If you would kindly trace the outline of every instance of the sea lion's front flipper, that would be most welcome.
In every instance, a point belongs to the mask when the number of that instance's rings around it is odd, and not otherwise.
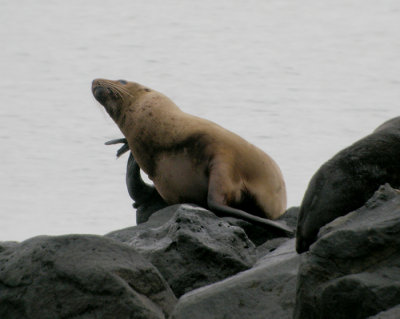
[[[121,143],[126,144],[128,143],[126,138],[118,138],[120,139],[115,139],[105,142],[105,145],[110,145],[119,144]]]
[[[123,143],[124,144],[117,152],[117,157],[119,157],[130,150],[129,147],[128,143],[126,138],[119,138],[121,139],[116,139],[105,142],[105,145],[111,145]]]

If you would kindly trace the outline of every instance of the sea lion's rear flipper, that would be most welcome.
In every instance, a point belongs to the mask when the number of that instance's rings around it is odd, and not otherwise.
[[[288,226],[282,223],[250,214],[242,210],[228,206],[227,202],[231,192],[229,188],[234,188],[235,185],[228,184],[231,183],[228,172],[229,168],[219,165],[219,167],[214,166],[214,167],[209,176],[209,183],[207,201],[208,208],[220,217],[233,217],[245,220],[254,224],[260,225],[279,236],[283,235],[292,237],[294,234],[294,230]]]
[[[212,200],[208,200],[208,206],[210,210],[214,212],[217,216],[222,217],[233,217],[245,220],[249,222],[266,228],[272,232],[276,233],[279,237],[281,235],[290,236],[294,236],[294,230],[288,226],[280,222],[275,221],[259,217],[248,213],[242,210],[230,207],[226,205],[220,204]]]

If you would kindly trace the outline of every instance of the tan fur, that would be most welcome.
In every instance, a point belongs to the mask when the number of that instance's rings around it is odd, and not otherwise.
[[[286,192],[284,180],[278,166],[271,157],[239,136],[210,121],[184,113],[165,95],[133,82],[122,82],[99,79],[94,81],[92,87],[95,97],[103,104],[127,139],[133,155],[142,170],[149,175],[157,190],[166,202],[170,204],[189,202],[205,206],[211,202],[234,207],[252,214],[274,219],[280,216],[286,210]],[[242,200],[246,198],[253,201],[259,209],[255,211],[254,205],[248,208]],[[107,90],[108,95],[103,99],[97,88]]]

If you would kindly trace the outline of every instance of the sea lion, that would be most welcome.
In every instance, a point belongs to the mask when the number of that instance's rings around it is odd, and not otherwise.
[[[374,132],[341,151],[320,167],[312,178],[306,191],[300,208],[296,236],[296,249],[298,253],[306,252],[312,243],[316,240],[319,229],[326,224],[335,219],[359,208],[365,203],[382,184],[388,183],[395,188],[400,187],[400,167],[399,163],[400,153],[400,117],[396,117],[380,125]]]
[[[278,222],[272,221],[284,213],[286,206],[286,188],[280,169],[271,157],[239,136],[210,121],[184,113],[165,95],[137,83],[122,80],[116,81],[97,79],[92,82],[92,92],[97,101],[104,106],[109,115],[116,123],[127,140],[131,151],[140,168],[146,173],[165,202],[169,204],[192,203],[208,208],[220,216],[229,216],[241,218],[289,234],[293,232],[290,228]]]

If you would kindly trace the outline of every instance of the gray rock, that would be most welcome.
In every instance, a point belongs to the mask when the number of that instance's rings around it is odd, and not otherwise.
[[[284,243],[288,241],[288,238],[280,237],[278,238],[276,238],[269,240],[256,248],[257,254],[257,260],[262,258],[264,256],[274,251],[280,246]]]
[[[400,156],[400,117],[396,117],[379,126],[374,132],[359,140],[339,152],[320,167],[311,179],[309,183],[301,204],[296,234],[296,248],[299,253],[305,252],[317,238],[318,233],[322,226],[361,207],[383,183],[390,183],[395,187],[400,187],[400,166],[397,160]]]
[[[18,242],[14,241],[7,241],[3,242],[0,242],[0,253],[1,253],[6,250],[10,248],[12,248],[18,245]]]
[[[287,209],[285,213],[278,218],[277,221],[282,221],[287,225],[290,227],[295,228],[296,228],[297,224],[298,217],[300,209],[300,207],[292,207],[288,209]]]
[[[253,268],[217,283],[195,290],[181,297],[170,319],[221,319],[225,318],[234,319],[287,319],[292,318],[295,300],[295,292],[297,272],[301,257],[295,252],[294,239],[286,240],[286,242],[274,251],[258,261]]]
[[[251,267],[256,260],[256,253],[254,244],[250,241],[242,229],[231,225],[216,216],[211,212],[199,207],[184,204],[168,207],[152,215],[148,222],[131,228],[111,233],[106,236],[125,242],[132,246],[156,266],[167,281],[177,296],[181,295],[196,288],[201,287],[219,281]]]
[[[345,318],[357,319],[366,318],[388,309],[400,303],[400,193],[387,184],[380,188],[368,202],[361,208],[345,216],[338,218],[321,229],[317,241],[311,247],[309,253],[304,254],[304,259],[300,267],[298,280],[295,317],[311,319],[316,318],[332,319]]]
[[[81,319],[86,318],[141,318],[145,319],[152,318],[158,319],[167,317],[176,302],[176,298],[157,270],[132,248],[110,239],[98,236],[84,235],[68,235],[56,237],[42,236],[33,238],[8,248],[0,253],[0,318],[38,318],[42,319],[71,318]]]
[[[399,319],[400,317],[400,305],[396,305],[398,306],[391,308],[391,309],[380,313],[367,319]]]
[[[165,224],[174,216],[176,212],[180,207],[182,205],[175,205],[169,206],[156,212],[149,217],[149,220],[136,226],[133,226],[119,230],[114,231],[107,234],[104,236],[109,237],[121,242],[125,243],[129,243],[133,237],[135,233],[142,232],[147,231],[145,230],[156,228],[161,226]]]

